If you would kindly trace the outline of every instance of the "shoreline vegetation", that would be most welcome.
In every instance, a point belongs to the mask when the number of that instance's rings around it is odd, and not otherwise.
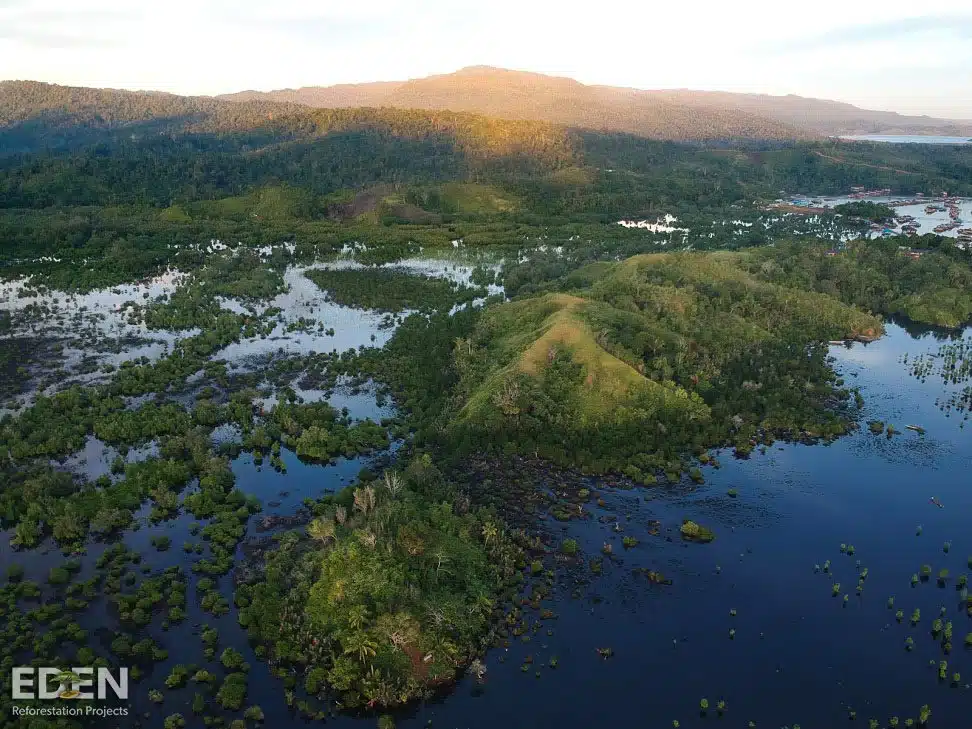
[[[160,120],[172,100],[145,97],[110,124],[112,95],[83,98],[55,119],[36,115],[59,99],[39,92],[14,113],[2,105],[0,140],[17,140],[17,152],[0,157],[0,272],[30,304],[0,314],[3,366],[28,388],[30,367],[17,371],[20,349],[39,352],[36,329],[62,315],[55,300],[179,271],[172,292],[118,305],[124,320],[173,339],[154,359],[143,355],[91,373],[101,378],[50,392],[0,418],[0,523],[11,531],[12,558],[51,543],[68,557],[40,582],[12,563],[0,593],[4,666],[131,663],[134,678],[169,658],[163,633],[185,623],[189,598],[214,617],[234,612],[257,659],[268,663],[300,716],[322,718],[333,708],[375,710],[425,698],[470,671],[481,676],[484,650],[527,633],[527,608],[543,618],[557,560],[588,566],[573,540],[545,544],[535,518],[541,488],[511,483],[508,497],[488,485],[489,464],[545,464],[631,486],[703,481],[717,447],[743,457],[776,441],[829,442],[858,426],[864,397],[835,373],[827,342],[877,339],[892,315],[954,329],[972,319],[972,269],[967,251],[937,236],[917,260],[898,249],[909,239],[836,241],[860,223],[824,216],[830,239],[804,235],[801,220],[766,221],[758,203],[782,188],[840,192],[853,184],[972,191],[969,152],[840,145],[843,157],[880,163],[861,166],[828,161],[817,142],[690,145],[459,114],[374,110],[319,111],[217,102],[198,119]],[[295,355],[271,339],[265,359],[250,369],[221,358],[228,346],[271,338],[279,326],[325,330],[323,320],[287,321],[273,302],[286,295],[294,268],[334,305],[385,314],[386,344]],[[260,721],[262,708],[246,705],[249,664],[208,625],[200,631],[202,660],[136,686],[155,704],[189,683],[198,689],[192,712],[217,723]],[[294,517],[258,517],[265,505],[238,485],[233,465],[242,455],[267,472],[285,473],[290,455],[307,465],[362,458],[363,470],[335,493],[309,495]],[[152,570],[126,540],[137,530],[163,526],[191,516],[185,565]],[[470,284],[385,265],[443,251],[469,256]],[[359,418],[326,402],[340,383],[395,405],[393,417]],[[89,480],[70,471],[66,461],[94,440],[118,452],[108,473]],[[695,232],[647,232],[618,226],[623,215],[659,220],[670,211]],[[592,495],[584,485],[546,504],[557,523],[576,518]],[[117,630],[94,648],[80,616],[110,606]],[[264,518],[279,527],[244,564],[237,559],[251,523]],[[688,517],[671,532],[701,550],[716,534]],[[85,549],[110,543],[87,573]],[[152,533],[152,550],[174,549],[168,535]],[[661,572],[648,571],[650,585],[672,584]],[[855,207],[848,215],[872,217],[886,211]],[[0,695],[9,696],[10,671],[0,676]],[[313,268],[351,258],[354,268]],[[41,152],[44,131],[60,142]]]
[[[396,421],[352,423],[324,403],[300,404],[291,396],[268,411],[255,407],[252,385],[232,383],[225,368],[208,360],[217,347],[270,330],[276,311],[254,316],[221,311],[216,298],[246,291],[257,301],[282,291],[282,260],[238,253],[215,254],[164,301],[131,308],[128,315],[152,328],[199,329],[158,362],[124,365],[102,386],[71,388],[0,422],[0,448],[7,485],[0,497],[5,524],[14,525],[13,546],[28,549],[49,535],[68,551],[131,528],[134,512],[148,498],[153,521],[164,521],[183,507],[203,521],[210,552],[192,569],[216,577],[233,569],[233,552],[259,503],[236,490],[227,459],[244,449],[279,470],[281,446],[314,463],[381,450],[404,424],[411,432],[411,462],[312,503],[306,537],[283,536],[266,558],[262,585],[242,583],[237,592],[241,623],[275,665],[301,667],[308,692],[337,691],[346,706],[400,704],[448,682],[489,643],[496,610],[519,584],[524,553],[494,514],[467,503],[445,473],[455,473],[456,458],[492,451],[492,458],[521,453],[591,473],[615,473],[644,485],[687,478],[702,481],[709,449],[730,444],[740,457],[779,438],[809,442],[834,439],[855,425],[861,397],[838,378],[826,354],[829,340],[880,337],[882,321],[852,304],[894,314],[912,303],[916,288],[970,274],[968,265],[938,253],[901,264],[896,246],[878,242],[851,244],[835,258],[824,244],[794,243],[733,252],[671,252],[589,263],[555,278],[531,279],[530,290],[507,301],[450,312],[456,287],[450,284],[428,302],[429,310],[406,317],[386,345],[320,359],[330,381],[339,374],[370,378],[384,386],[401,410]],[[48,463],[71,455],[91,436],[123,449],[157,441],[159,456],[118,467],[116,475],[84,485]],[[376,292],[401,302],[388,280],[425,288],[432,279],[367,267],[345,280],[343,297],[377,307]],[[182,391],[186,377],[201,371],[214,386],[188,410],[164,398]],[[227,424],[241,428],[242,443],[222,452],[207,437],[214,427]],[[129,410],[124,397],[160,393],[164,401]],[[428,599],[448,606],[452,617],[427,623]],[[865,299],[856,283],[865,271],[873,283]],[[179,505],[178,493],[194,480],[200,487]],[[456,570],[437,593],[444,563]],[[388,596],[413,584],[409,598]],[[334,636],[307,646],[307,635]],[[177,598],[170,605],[171,620],[181,614]],[[686,538],[706,542],[692,526]],[[938,321],[938,309],[917,309]],[[219,610],[217,592],[206,603]],[[281,623],[297,632],[280,635]]]

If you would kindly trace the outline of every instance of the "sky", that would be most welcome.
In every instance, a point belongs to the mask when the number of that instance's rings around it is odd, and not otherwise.
[[[160,90],[183,94],[207,94],[415,78],[472,65],[489,65],[572,77],[582,82],[641,88],[686,88],[802,95],[846,101],[869,108],[972,119],[972,2],[968,0],[816,0],[812,3],[753,0],[661,2],[649,0],[490,0],[478,3],[455,0],[0,0],[0,79],[29,79],[73,85]]]

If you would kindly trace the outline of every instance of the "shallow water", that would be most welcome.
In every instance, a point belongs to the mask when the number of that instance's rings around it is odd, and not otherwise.
[[[941,384],[915,382],[896,362],[901,353],[935,350],[939,343],[929,335],[917,341],[892,324],[887,337],[874,344],[834,349],[849,384],[861,384],[867,401],[863,419],[878,418],[902,428],[913,421],[929,429],[924,437],[908,431],[889,440],[864,429],[827,446],[779,445],[743,461],[721,452],[721,469],[706,469],[706,485],[606,492],[607,509],[591,508],[594,515],[617,514],[623,533],[596,521],[572,522],[562,532],[578,540],[586,557],[599,557],[603,542],[614,544],[614,562],[605,561],[604,576],[584,589],[584,598],[570,599],[571,581],[562,582],[554,619],[530,642],[490,653],[488,679],[483,694],[474,697],[470,678],[455,695],[400,726],[414,726],[434,715],[434,725],[470,727],[515,726],[670,726],[674,718],[684,727],[701,726],[699,700],[710,700],[709,721],[716,719],[716,701],[727,701],[726,725],[832,727],[847,721],[849,705],[866,727],[867,718],[916,717],[921,704],[932,706],[933,726],[960,727],[971,701],[968,689],[941,685],[928,660],[948,660],[949,672],[972,678],[972,654],[960,645],[972,622],[958,607],[954,579],[966,571],[972,543],[967,521],[972,513],[972,495],[965,476],[972,466],[967,434],[933,405]],[[718,538],[710,545],[682,544],[675,530],[688,515],[715,529]],[[929,630],[941,604],[954,624],[954,651],[946,658]],[[924,563],[951,569],[951,585],[942,590],[932,581],[912,589],[909,578]],[[635,566],[661,571],[675,581],[672,586],[651,585],[630,571]],[[832,577],[812,569],[828,560],[850,603],[832,597]],[[557,654],[558,669],[519,670],[528,653],[542,666]],[[855,595],[857,559],[870,570],[861,597]],[[885,603],[892,594],[906,621],[899,625]],[[669,532],[648,536],[648,519],[658,519]],[[620,544],[623,535],[634,535],[641,543],[627,551]],[[615,656],[605,661],[596,654],[597,647],[613,647]],[[917,629],[907,619],[917,606],[923,614]],[[841,542],[856,546],[854,557],[839,553]],[[906,653],[904,639],[911,634],[917,646]],[[930,496],[941,498],[943,510],[927,503]],[[737,499],[726,496],[729,487],[739,490]],[[952,540],[950,553],[943,554],[944,541]]]
[[[671,726],[694,727],[716,719],[716,701],[728,702],[725,725],[832,727],[847,720],[847,706],[857,711],[858,719],[916,716],[922,703],[933,707],[933,726],[961,727],[972,697],[967,689],[941,685],[927,662],[946,658],[928,632],[940,605],[946,605],[956,633],[948,671],[972,680],[972,653],[961,646],[972,620],[957,609],[957,591],[930,583],[911,588],[909,579],[923,563],[951,569],[952,585],[972,553],[972,495],[967,476],[972,469],[969,435],[933,404],[944,388],[933,376],[919,383],[899,361],[902,355],[936,351],[941,342],[928,332],[914,338],[901,325],[889,324],[887,336],[873,344],[831,348],[847,384],[861,386],[866,403],[861,422],[878,418],[904,431],[891,439],[862,430],[829,445],[777,445],[744,461],[719,452],[720,469],[706,468],[706,484],[615,490],[599,478],[588,481],[606,505],[587,504],[588,520],[549,524],[554,546],[567,536],[579,541],[584,560],[572,565],[550,554],[544,564],[562,566],[552,607],[557,614],[529,641],[490,651],[484,659],[489,671],[483,686],[465,678],[452,695],[397,714],[398,726],[511,727]],[[232,644],[251,665],[248,703],[262,706],[271,727],[303,724],[285,705],[282,684],[253,653],[236,621],[236,609],[219,619],[201,611],[195,589],[189,589],[188,620],[166,632],[149,630],[171,653],[134,691],[136,714],[182,712],[194,727],[202,724],[189,712],[194,686],[168,692],[161,708],[147,703],[145,692],[160,686],[175,663],[202,662],[199,624],[218,627],[221,648]],[[250,519],[247,538],[267,536],[256,528],[265,515],[293,516],[304,499],[345,487],[370,459],[339,460],[332,466],[306,465],[284,448],[285,473],[255,466],[247,453],[232,462],[238,488],[261,499],[264,511]],[[142,511],[143,528],[124,537],[154,569],[194,561],[181,550],[193,520],[189,514],[152,526]],[[49,543],[27,553],[14,553],[0,534],[0,561],[25,564],[28,577],[45,581],[47,570],[65,560]],[[288,314],[322,316],[320,292],[301,275],[283,297]],[[112,461],[111,451],[92,441],[70,463],[94,476]],[[676,530],[686,516],[715,530],[717,540],[709,545],[683,544]],[[367,394],[330,397],[336,408],[347,404],[357,418],[381,413]],[[850,598],[845,608],[831,593],[832,577],[813,570],[827,560]],[[605,541],[614,546],[602,576],[594,579],[584,563],[600,555]],[[635,566],[661,571],[675,582],[670,586],[653,585],[631,571]],[[337,332],[343,344],[371,336],[350,319]],[[84,627],[113,627],[113,619],[97,606],[85,616]],[[292,351],[325,350],[316,339],[287,334]],[[857,559],[870,571],[861,596],[854,595]],[[104,547],[92,544],[83,560],[82,580]],[[172,537],[170,550],[158,553],[149,542],[158,533]],[[331,724],[373,726],[374,718],[338,717]],[[891,594],[907,617],[898,625],[885,603]],[[232,575],[219,578],[220,589],[232,605]],[[636,536],[640,543],[628,551],[620,544],[622,535]],[[917,629],[906,620],[916,606],[923,614]],[[902,429],[911,422],[927,428],[924,437]],[[698,717],[702,697],[711,703],[708,720]],[[649,535],[649,519],[662,521],[661,535]],[[841,542],[856,546],[853,558],[839,552]],[[598,647],[614,648],[612,659],[598,657]],[[910,654],[903,647],[909,634],[917,644]],[[526,655],[535,657],[528,671],[520,670]],[[945,505],[941,510],[927,502],[934,495]],[[553,654],[560,660],[556,670],[546,666]],[[238,360],[252,354],[241,345]]]
[[[110,375],[101,369],[107,365],[115,367],[126,361],[144,357],[154,361],[166,354],[179,339],[197,333],[150,330],[142,324],[129,324],[125,306],[129,301],[141,305],[172,293],[184,277],[179,271],[172,271],[145,282],[92,291],[85,294],[72,294],[48,290],[38,291],[31,288],[29,278],[0,282],[0,311],[10,312],[13,317],[12,329],[0,336],[0,342],[28,338],[61,347],[60,352],[30,366],[30,378],[26,391],[15,399],[16,407],[0,406],[0,417],[9,412],[18,412],[30,404],[39,393],[42,379],[59,367],[64,373],[56,383],[43,389],[44,394],[50,394],[74,384],[88,385],[109,379]],[[32,310],[45,313],[31,315]]]
[[[918,235],[933,233],[934,227],[951,222],[947,209],[929,214],[925,212],[925,207],[932,204],[942,208],[942,198],[937,198],[928,198],[916,204],[910,205],[901,205],[894,208],[896,215],[901,216],[908,215],[915,218],[915,222],[919,224]],[[961,228],[972,227],[972,198],[950,198],[958,204]],[[854,202],[860,200],[847,196],[813,198],[821,201],[824,207],[833,207],[840,204]],[[894,197],[888,196],[870,196],[862,199],[866,201],[885,204],[903,199],[905,196]],[[946,237],[956,238],[958,234],[958,227],[939,234]],[[870,231],[871,238],[880,236],[882,231]],[[896,223],[887,227],[893,230],[899,230],[901,226]]]

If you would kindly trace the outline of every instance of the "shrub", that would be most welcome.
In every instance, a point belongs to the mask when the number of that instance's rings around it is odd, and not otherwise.
[[[258,722],[262,722],[264,719],[264,713],[259,705],[254,705],[249,707],[248,707],[244,713],[244,718]]]
[[[189,677],[188,668],[182,664],[178,664],[173,667],[169,675],[166,679],[165,684],[168,688],[178,688],[185,685]]]
[[[50,569],[48,577],[48,582],[53,585],[62,585],[67,583],[70,579],[70,575],[68,571],[62,567],[55,567]]]
[[[246,696],[247,688],[247,681],[245,673],[231,673],[226,678],[217,693],[216,699],[224,709],[239,710],[242,706]]]
[[[231,647],[227,647],[221,655],[220,660],[224,667],[232,671],[241,668],[245,663],[243,655]]]
[[[687,519],[682,522],[680,530],[682,537],[688,540],[702,542],[710,542],[715,539],[715,534],[710,530],[693,521]]]

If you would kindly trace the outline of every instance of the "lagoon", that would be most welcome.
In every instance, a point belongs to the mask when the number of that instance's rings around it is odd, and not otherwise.
[[[937,136],[931,135],[840,135],[838,138],[843,140],[877,142],[896,144],[937,144],[941,145],[972,144],[972,138],[968,137]]]

